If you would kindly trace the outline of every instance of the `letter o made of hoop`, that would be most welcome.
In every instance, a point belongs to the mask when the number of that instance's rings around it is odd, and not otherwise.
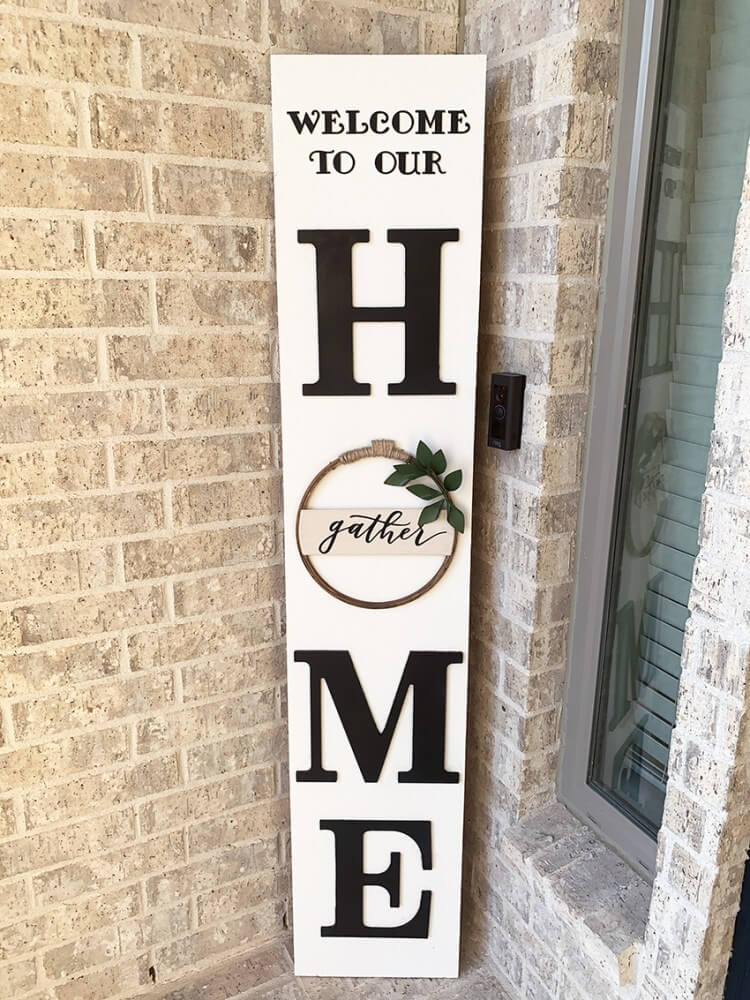
[[[308,486],[300,502],[297,513],[295,529],[297,545],[301,560],[310,575],[321,588],[336,599],[353,606],[369,609],[385,609],[398,607],[409,603],[422,597],[436,585],[445,574],[455,554],[458,533],[454,532],[451,552],[445,556],[437,572],[423,585],[418,589],[401,597],[385,601],[376,601],[364,600],[344,593],[335,588],[321,575],[313,564],[311,558],[302,552],[300,533],[301,511],[305,509],[315,489],[328,474],[340,466],[353,463],[364,459],[381,457],[394,459],[403,463],[416,462],[415,457],[399,448],[392,440],[374,439],[370,445],[343,453],[323,468],[313,479]]]

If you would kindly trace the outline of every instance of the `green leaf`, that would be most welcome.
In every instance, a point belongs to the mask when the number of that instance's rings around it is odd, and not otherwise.
[[[440,500],[423,508],[420,514],[418,524],[422,526],[435,521],[439,516],[444,504],[444,500]]]
[[[423,484],[415,484],[407,487],[409,491],[422,500],[429,500],[441,496],[440,491]]]
[[[433,454],[431,462],[431,469],[438,475],[442,475],[446,468],[446,459],[442,450],[439,450]]]
[[[412,478],[416,478],[424,473],[417,464],[409,463],[404,463],[402,464],[396,464],[394,467],[397,472],[406,473],[411,474]]]
[[[447,475],[445,478],[444,483],[445,488],[450,492],[456,490],[461,486],[462,480],[462,470],[455,470]]]
[[[463,533],[465,528],[465,521],[463,513],[458,508],[451,504],[448,507],[447,519],[457,532]]]
[[[429,469],[432,461],[432,453],[429,447],[422,441],[420,441],[417,448],[416,457],[421,466],[425,469]]]
[[[396,486],[399,487],[404,486],[414,478],[417,478],[410,474],[401,472],[394,472],[384,481],[386,485]]]

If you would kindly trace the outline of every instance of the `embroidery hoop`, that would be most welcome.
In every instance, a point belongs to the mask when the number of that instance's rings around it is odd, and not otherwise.
[[[386,601],[373,601],[357,598],[340,591],[329,583],[317,570],[313,564],[311,558],[302,552],[300,533],[301,511],[306,508],[312,494],[323,478],[336,468],[365,459],[378,457],[394,459],[403,463],[415,463],[415,457],[398,447],[394,441],[386,439],[373,439],[370,445],[344,452],[318,472],[308,486],[301,500],[297,511],[295,529],[297,548],[302,561],[309,574],[321,588],[336,599],[353,606],[369,609],[387,609],[401,606],[420,598],[435,586],[446,572],[451,563],[455,553],[458,533],[454,531],[451,552],[445,556],[441,565],[435,574],[420,588],[402,597]]]

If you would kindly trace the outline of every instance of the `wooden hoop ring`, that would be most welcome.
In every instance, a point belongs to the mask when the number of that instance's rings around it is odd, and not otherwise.
[[[339,466],[374,457],[393,458],[404,463],[415,462],[414,456],[399,448],[392,440],[382,439],[374,439],[369,446],[344,452],[318,472],[308,486],[301,500],[297,511],[295,529],[298,552],[307,571],[319,586],[334,598],[353,606],[369,609],[386,609],[401,606],[420,598],[437,584],[446,572],[455,554],[458,533],[454,531],[452,551],[446,556],[437,572],[419,589],[400,598],[387,601],[368,601],[353,597],[338,590],[322,577],[313,564],[310,557],[302,553],[300,534],[301,513],[306,506],[313,492],[323,478]]]

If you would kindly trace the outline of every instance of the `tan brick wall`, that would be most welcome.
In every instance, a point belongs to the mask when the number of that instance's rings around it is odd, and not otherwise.
[[[149,987],[151,967],[161,982],[285,932],[288,891],[278,419],[269,148],[269,51],[455,51],[458,21],[456,0],[353,4],[280,0],[39,0],[0,7],[0,620],[0,1000],[107,1000]]]
[[[634,973],[625,945],[629,934],[609,918],[616,888],[628,904],[649,891],[641,878],[555,803],[562,702],[575,567],[576,536],[593,342],[597,326],[601,257],[608,192],[612,131],[618,82],[622,4],[619,0],[469,0],[466,15],[466,49],[488,53],[488,106],[482,302],[480,328],[472,633],[467,804],[465,910],[471,948],[497,966],[513,995],[529,1000],[607,1000],[632,992]],[[527,373],[523,448],[506,454],[487,448],[483,432],[491,372],[506,369]]]

